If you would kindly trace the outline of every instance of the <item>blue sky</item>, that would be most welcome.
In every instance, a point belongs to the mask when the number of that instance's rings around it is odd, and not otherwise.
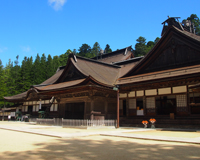
[[[92,47],[95,42],[99,43],[103,50],[108,43],[113,50],[124,48],[131,45],[134,48],[136,40],[139,36],[143,36],[149,41],[154,41],[156,37],[160,37],[162,27],[161,23],[167,19],[167,16],[174,17],[181,17],[180,21],[188,17],[193,13],[200,17],[199,7],[200,5],[200,0],[170,0],[166,1],[156,0],[74,0],[0,0],[0,58],[5,66],[9,59],[13,62],[18,54],[19,56],[20,65],[25,56],[35,58],[38,52],[40,56],[44,53],[47,57],[50,53],[51,57],[65,53],[67,49],[78,49],[82,44],[86,43]]]

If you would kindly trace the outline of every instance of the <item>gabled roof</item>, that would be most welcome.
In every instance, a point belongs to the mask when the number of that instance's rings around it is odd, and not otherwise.
[[[140,62],[143,57],[142,55],[141,57],[137,57],[130,59],[114,63],[115,65],[119,65],[121,68],[119,74],[118,78],[119,76],[119,78],[122,77],[124,76],[122,75],[125,75],[128,71],[129,73],[129,70],[133,68],[136,64]]]
[[[76,87],[80,87],[88,85],[92,86],[91,85],[91,84],[95,85],[102,86],[105,88],[112,88],[112,86],[106,85],[100,82],[96,81],[97,80],[90,76],[86,77],[88,78],[76,80],[65,82],[60,83],[56,84],[49,85],[45,86],[35,87],[35,90],[36,88],[41,95],[44,91],[46,93],[48,92],[61,91],[69,89]]]
[[[119,50],[117,50],[113,52],[100,55],[92,58],[92,59],[107,63],[111,64],[117,62],[126,60],[130,58],[133,58],[134,57],[133,52],[132,46],[130,46]]]
[[[141,71],[148,67],[151,63],[152,64],[155,59],[163,52],[160,51],[164,48],[162,47],[168,43],[169,43],[169,40],[172,36],[173,35],[177,36],[180,41],[183,41],[183,38],[187,45],[190,45],[197,50],[199,50],[200,52],[200,36],[198,36],[194,34],[184,30],[181,30],[174,26],[172,26],[168,28],[168,29],[157,43],[144,57],[141,61],[134,66],[124,75],[123,74],[123,78],[139,74],[141,73]]]
[[[103,84],[112,86],[115,82],[118,77],[118,74],[119,70],[121,67],[114,65],[101,62],[92,59],[76,56],[71,54],[69,57],[68,65],[66,67],[59,79],[59,83],[63,81],[61,80],[64,80],[64,75],[68,74],[67,73],[67,68],[71,66],[69,65],[73,65],[79,73],[80,72],[83,76],[87,77],[90,76],[97,80],[98,81]],[[56,83],[58,83],[57,81]]]
[[[79,85],[83,85],[89,80],[100,86],[108,87],[112,88],[118,77],[119,72],[121,67],[116,65],[106,63],[98,61],[91,59],[81,57],[70,54],[68,60],[67,64],[65,67],[61,67],[54,75],[42,83],[41,84],[32,86],[36,91],[40,92],[47,91],[64,89],[75,86]],[[27,98],[29,91],[23,93],[9,97],[5,97],[3,98],[9,101],[17,101],[24,100]],[[70,70],[69,70],[71,66],[75,74],[77,73],[83,76],[83,78],[76,79],[64,81],[66,80],[66,76]]]

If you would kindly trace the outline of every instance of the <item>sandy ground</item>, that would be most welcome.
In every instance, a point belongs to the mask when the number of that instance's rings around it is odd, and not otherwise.
[[[141,159],[139,160],[148,159],[175,159],[179,160],[188,159],[200,159],[200,145],[180,143],[166,142],[146,140],[140,140],[136,139],[115,137],[101,136],[94,136],[84,137],[69,139],[57,138],[32,134],[6,130],[0,129],[0,160],[9,159],[22,160],[28,159],[47,160],[64,160],[97,159],[107,160],[118,159],[122,160],[131,159]]]
[[[176,131],[157,131],[153,130],[155,131],[151,131],[137,132],[127,132],[127,134],[137,134],[144,135],[159,136],[173,137],[188,138],[197,138],[199,137],[200,139],[200,132],[192,132]]]
[[[16,126],[22,128],[26,128],[33,129],[50,131],[57,132],[73,133],[82,132],[91,132],[108,131],[112,131],[121,130],[119,131],[128,130],[126,129],[118,129],[106,128],[90,129],[84,129],[68,128],[63,128],[60,126],[61,127],[51,126],[36,125],[28,124],[30,123],[20,122],[14,122],[0,121],[0,126],[9,126],[7,125],[11,126],[16,127]],[[132,127],[131,129],[133,129]]]

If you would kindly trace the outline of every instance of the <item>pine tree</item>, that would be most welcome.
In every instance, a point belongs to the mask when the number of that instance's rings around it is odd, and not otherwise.
[[[91,47],[87,44],[81,44],[83,45],[79,48],[78,52],[79,51],[78,55],[84,57],[85,57],[91,54]]]
[[[46,57],[44,53],[43,53],[41,58],[40,65],[40,73],[41,75],[40,76],[41,78],[39,83],[41,83],[47,79],[47,66],[45,65],[47,65],[46,61]]]
[[[112,51],[112,49],[111,49],[109,44],[106,44],[106,46],[104,50],[105,50],[105,53],[111,53]]]
[[[53,60],[50,54],[49,53],[46,64],[47,70],[47,79],[51,77],[54,73],[53,66]]]
[[[41,83],[41,78],[42,80],[41,76],[40,63],[41,59],[38,53],[33,64],[33,69],[34,75],[33,80],[34,78],[33,84],[36,84],[34,85],[39,84]]]
[[[88,58],[92,58],[93,57],[101,55],[100,54],[100,50],[101,50],[100,46],[98,42],[95,42],[91,51],[91,53],[86,55]]]
[[[6,92],[5,94],[6,90],[5,80],[4,73],[4,67],[3,67],[1,59],[0,60],[0,78],[1,76],[0,81],[0,99],[2,100],[5,95],[6,97]],[[0,101],[0,108],[2,108],[4,104],[4,102],[2,101]]]

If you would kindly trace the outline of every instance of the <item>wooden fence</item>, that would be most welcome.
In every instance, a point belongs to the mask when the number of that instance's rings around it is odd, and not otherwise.
[[[84,120],[68,119],[63,119],[59,118],[47,119],[37,118],[36,121],[37,124],[44,125],[61,126],[65,127],[78,128],[87,128],[104,127],[116,127],[116,120]],[[29,121],[33,120],[35,123],[35,119],[29,119],[31,120]]]

